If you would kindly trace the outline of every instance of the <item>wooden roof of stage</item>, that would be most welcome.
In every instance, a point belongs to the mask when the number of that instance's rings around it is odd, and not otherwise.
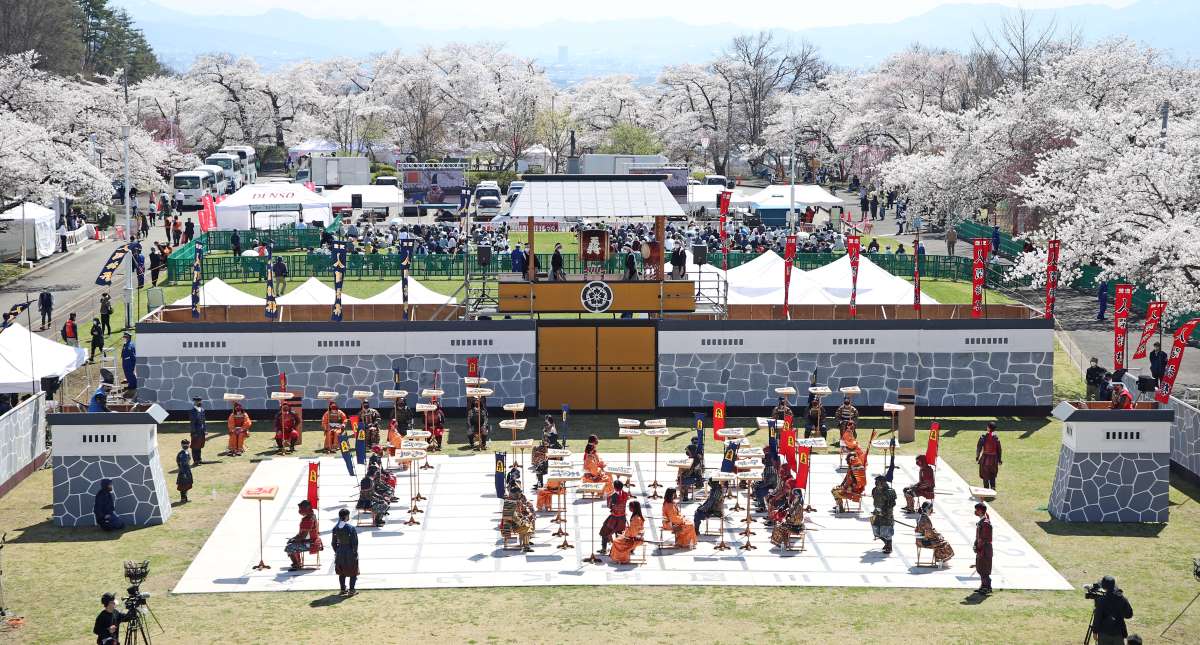
[[[512,218],[520,220],[532,217],[538,220],[555,219],[651,219],[659,216],[684,217],[683,209],[664,184],[665,175],[524,175],[523,179],[527,182],[509,214]]]

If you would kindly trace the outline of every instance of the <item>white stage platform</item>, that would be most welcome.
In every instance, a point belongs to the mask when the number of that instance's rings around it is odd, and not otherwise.
[[[397,497],[384,528],[360,528],[360,589],[577,585],[696,585],[890,587],[976,589],[980,580],[973,570],[974,504],[963,479],[939,459],[934,525],[952,544],[957,554],[947,569],[916,567],[916,549],[911,528],[896,524],[893,554],[884,555],[869,526],[870,498],[864,496],[862,513],[833,515],[830,489],[842,479],[835,456],[814,456],[810,503],[814,507],[805,551],[781,553],[769,543],[769,529],[755,522],[754,550],[741,550],[743,523],[728,523],[725,540],[735,549],[716,551],[717,536],[702,536],[695,550],[659,552],[649,544],[645,565],[588,564],[583,561],[599,544],[596,534],[606,513],[601,503],[579,499],[572,488],[568,498],[570,549],[559,549],[550,515],[539,515],[533,553],[502,549],[497,528],[502,503],[495,495],[492,454],[465,455],[434,455],[429,460],[434,469],[421,471],[420,525],[404,526],[408,513],[408,474],[398,474]],[[305,497],[308,459],[278,458],[261,462],[245,486],[279,486],[279,497],[262,505],[265,560],[273,569],[254,571],[258,556],[258,503],[237,498],[173,591],[188,593],[309,590],[337,590],[329,534],[340,508],[353,508],[364,467],[357,466],[358,477],[350,478],[340,458],[320,458],[320,525],[325,547],[318,571],[289,572],[284,542],[298,530],[297,503]],[[993,509],[994,541],[993,586],[998,589],[1070,590],[1070,584]],[[634,454],[634,492],[644,507],[647,540],[661,541],[661,500],[646,500],[653,477],[653,454]],[[915,481],[916,468],[912,457],[899,457],[893,484],[899,498],[895,518],[913,525],[917,516],[903,514],[901,489]],[[658,482],[673,485],[676,470],[665,462],[680,455],[659,454]],[[868,490],[886,462],[876,454],[870,462]],[[625,465],[625,453],[602,455],[609,465]],[[690,518],[697,504],[689,502],[682,511]],[[709,455],[709,466],[719,466],[719,454]],[[526,489],[536,480],[526,472]],[[498,442],[497,449],[506,450],[508,442]],[[580,455],[569,460],[578,467]]]

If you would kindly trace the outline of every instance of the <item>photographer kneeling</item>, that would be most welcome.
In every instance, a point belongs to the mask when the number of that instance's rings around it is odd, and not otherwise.
[[[104,608],[95,619],[94,632],[96,639],[97,645],[115,645],[120,644],[119,623],[127,619],[127,615],[117,610],[117,600],[115,595],[111,593],[104,593],[101,599]]]
[[[1086,597],[1094,600],[1094,608],[1092,630],[1099,645],[1123,645],[1128,634],[1125,620],[1133,617],[1133,609],[1120,588],[1116,587],[1115,578],[1105,575],[1098,584],[1087,587]]]

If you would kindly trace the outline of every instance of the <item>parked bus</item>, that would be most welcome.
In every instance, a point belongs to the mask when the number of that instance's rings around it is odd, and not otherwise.
[[[257,180],[257,162],[255,149],[251,146],[245,145],[229,145],[221,148],[219,152],[232,154],[236,154],[241,160],[245,168],[246,176],[246,183],[255,183]]]
[[[203,194],[211,193],[213,187],[210,178],[210,173],[192,170],[177,173],[172,176],[173,200],[176,207],[190,206],[201,207]]]
[[[216,153],[204,159],[204,165],[214,165],[219,166],[224,169],[230,184],[230,192],[235,192],[248,182],[249,184],[245,166],[238,155],[231,153]]]
[[[211,175],[212,192],[213,196],[226,194],[230,192],[229,188],[230,183],[226,176],[223,167],[216,165],[200,165],[192,170],[207,172]]]

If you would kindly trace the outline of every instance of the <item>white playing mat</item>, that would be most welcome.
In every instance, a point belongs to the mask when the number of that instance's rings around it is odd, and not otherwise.
[[[836,456],[814,456],[810,504],[819,510],[811,514],[806,551],[781,553],[769,543],[769,530],[757,520],[751,542],[757,550],[741,550],[744,510],[730,514],[740,521],[727,523],[725,541],[736,548],[717,552],[717,536],[702,536],[694,551],[660,551],[648,544],[645,565],[590,564],[582,561],[599,543],[596,533],[606,514],[600,502],[579,499],[572,488],[568,498],[569,549],[559,549],[550,515],[539,515],[533,553],[502,549],[497,528],[501,506],[493,484],[494,458],[490,455],[432,455],[434,469],[421,471],[420,488],[427,501],[419,502],[418,526],[408,526],[409,475],[398,472],[397,497],[385,528],[360,527],[360,589],[385,588],[484,587],[566,585],[711,585],[900,587],[974,589],[980,582],[973,569],[974,503],[962,478],[939,459],[934,524],[957,552],[947,569],[916,567],[916,549],[910,528],[896,524],[893,554],[884,555],[868,524],[870,497],[864,497],[862,513],[833,515],[830,489],[841,480]],[[320,527],[326,547],[317,571],[288,572],[284,544],[298,529],[297,503],[305,497],[307,459],[275,458],[259,464],[246,486],[279,485],[279,497],[262,505],[265,561],[273,568],[258,572],[252,568],[258,561],[258,502],[237,498],[173,591],[177,593],[338,589],[329,536],[340,508],[353,507],[363,466],[352,479],[340,458],[320,458]],[[1072,587],[993,509],[994,543],[993,587],[997,588],[1066,590]],[[653,477],[653,454],[633,454],[635,494],[644,506],[647,540],[661,541],[661,500],[646,500]],[[913,457],[899,457],[895,474],[896,519],[914,525],[917,517],[903,513],[902,488],[916,480]],[[657,481],[673,486],[676,471],[665,462],[679,455],[659,454]],[[624,452],[602,455],[610,465],[626,465]],[[869,480],[884,467],[883,457],[872,457]],[[686,503],[683,513],[690,518],[697,504]],[[719,455],[709,455],[709,466],[719,466]],[[536,479],[525,473],[527,490]],[[579,468],[579,454],[570,459]]]

